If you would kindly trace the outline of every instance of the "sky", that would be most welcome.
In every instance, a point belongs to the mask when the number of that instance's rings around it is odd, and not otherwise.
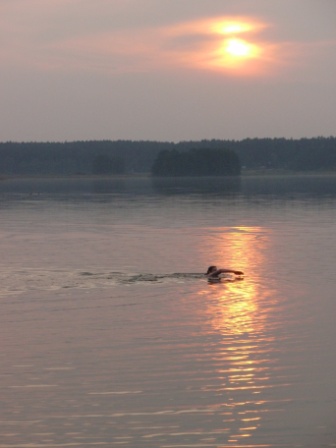
[[[262,138],[266,137],[305,138],[336,135],[336,0],[0,0],[0,141],[148,140],[177,142],[186,140]]]

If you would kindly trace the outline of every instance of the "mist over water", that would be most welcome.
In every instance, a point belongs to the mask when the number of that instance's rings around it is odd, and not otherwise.
[[[1,402],[0,413],[0,448],[11,447],[123,446],[129,448],[318,447],[335,447],[336,388],[335,313],[336,178],[325,176],[224,179],[58,179],[5,180],[0,182],[0,333],[2,344],[0,371]],[[210,264],[245,271],[244,279],[229,278],[217,284],[209,284],[203,274]]]

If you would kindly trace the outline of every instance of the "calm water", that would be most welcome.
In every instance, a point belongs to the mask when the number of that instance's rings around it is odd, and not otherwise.
[[[336,283],[335,266],[336,228],[336,177],[299,177],[295,178],[258,179],[248,178],[233,182],[208,179],[196,182],[189,180],[152,182],[147,179],[121,180],[9,180],[0,182],[0,321],[1,350],[0,377],[0,447],[116,447],[139,448],[310,447],[336,447]],[[208,284],[202,274],[210,264],[244,270],[244,280]]]

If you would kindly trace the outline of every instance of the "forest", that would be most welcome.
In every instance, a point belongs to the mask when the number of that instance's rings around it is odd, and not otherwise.
[[[165,177],[170,176],[174,177],[187,176],[236,176],[240,174],[241,170],[241,166],[239,157],[233,150],[217,148],[199,148],[186,151],[179,151],[175,149],[169,150],[164,150],[159,153],[152,166],[151,171],[153,176]]]
[[[215,150],[227,150],[232,151],[238,156],[242,170],[258,170],[315,171],[336,171],[336,137],[317,137],[309,139],[261,138],[239,140],[218,140],[186,141],[177,143],[167,142],[114,140],[62,142],[32,142],[28,143],[12,142],[6,142],[0,143],[0,175],[78,175],[82,174],[109,175],[155,172],[158,158],[170,151],[189,154],[189,161],[193,151],[198,150],[206,151]],[[218,175],[216,166],[207,160],[209,175]],[[186,156],[181,156],[180,161],[186,162]]]

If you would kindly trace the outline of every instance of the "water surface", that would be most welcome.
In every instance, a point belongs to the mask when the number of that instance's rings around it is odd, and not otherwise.
[[[243,178],[239,181],[208,179],[195,182],[191,179],[153,181],[149,179],[11,180],[0,182],[0,239],[2,256],[0,262],[0,330],[2,345],[0,371],[1,402],[0,413],[0,447],[53,447],[118,446],[131,448],[322,447],[336,446],[335,417],[336,406],[335,305],[336,182],[334,177]],[[210,264],[244,270],[244,280],[229,278],[219,284],[209,284],[202,274]]]

